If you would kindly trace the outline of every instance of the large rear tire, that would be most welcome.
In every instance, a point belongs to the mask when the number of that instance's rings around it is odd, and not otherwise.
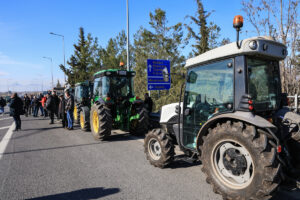
[[[149,160],[150,164],[156,167],[163,168],[171,163],[174,159],[175,154],[174,145],[171,138],[164,130],[160,129],[153,129],[153,130],[149,132],[146,136],[144,140],[144,151],[146,155],[147,160]]]
[[[90,122],[91,130],[93,135],[96,140],[103,140],[107,138],[111,133],[112,125],[112,117],[110,109],[105,106],[106,105],[100,104],[95,104],[91,107],[90,118]]]
[[[81,130],[85,131],[89,131],[90,129],[90,113],[89,108],[85,106],[86,107],[82,107],[80,114],[80,124]]]
[[[144,108],[142,108],[139,112],[139,118],[137,119],[132,120],[130,123],[130,131],[129,129],[130,134],[137,136],[140,135],[146,134],[148,131],[149,122],[149,118],[147,110]]]
[[[203,165],[202,171],[207,175],[207,182],[213,186],[213,191],[223,196],[223,199],[269,199],[281,182],[280,174],[281,166],[276,157],[276,149],[269,144],[267,136],[263,132],[263,130],[257,129],[251,125],[246,125],[240,122],[231,123],[229,120],[227,123],[219,124],[214,128],[209,130],[209,134],[203,138],[203,146],[200,147],[202,151],[201,158]]]

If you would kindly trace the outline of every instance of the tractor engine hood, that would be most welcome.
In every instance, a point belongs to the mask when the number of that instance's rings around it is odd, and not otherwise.
[[[162,106],[161,112],[160,123],[168,123],[169,120],[174,116],[178,115],[177,111],[176,113],[176,107],[180,104],[178,103],[174,103],[170,104]],[[181,109],[181,113],[184,113],[182,112],[183,108],[183,104],[181,101],[180,105]]]

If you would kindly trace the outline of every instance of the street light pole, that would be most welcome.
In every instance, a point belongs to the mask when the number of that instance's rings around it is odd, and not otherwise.
[[[129,5],[128,0],[126,1],[127,3],[126,2],[127,14],[127,70],[130,70],[130,66],[129,53],[130,53],[129,46]]]
[[[63,54],[64,64],[64,68],[66,66],[65,63],[65,46],[64,39],[64,35],[57,34],[52,32],[50,32],[50,34],[62,37],[63,47]],[[66,76],[64,72],[64,80],[66,84]]]
[[[51,70],[52,84],[52,90],[54,88],[53,75],[53,67],[52,58],[50,57],[45,57],[45,56],[42,58],[47,59],[51,61]]]

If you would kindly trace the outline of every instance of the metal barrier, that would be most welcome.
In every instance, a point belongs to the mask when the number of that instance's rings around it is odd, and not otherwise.
[[[300,110],[299,103],[300,96],[298,96],[297,94],[293,96],[288,96],[289,99],[291,99],[293,100],[288,102],[290,102],[288,107],[289,107],[290,110],[296,112],[297,114]]]

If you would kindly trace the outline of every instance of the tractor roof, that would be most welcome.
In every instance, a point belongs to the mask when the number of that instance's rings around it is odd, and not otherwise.
[[[231,43],[211,50],[204,53],[198,56],[188,59],[185,66],[187,68],[220,59],[240,55],[244,55],[263,56],[264,58],[268,58],[278,60],[282,60],[286,57],[287,53],[286,46],[281,43],[274,41],[272,38],[264,36],[266,37],[254,37],[239,41],[241,48],[238,48],[236,42]],[[252,41],[256,41],[257,45],[256,49],[252,50],[249,45]]]
[[[88,86],[89,85],[89,81],[87,80],[83,82],[79,82],[75,84],[75,86],[79,86],[83,85]]]
[[[94,76],[101,74],[104,74],[106,72],[115,72],[122,71],[131,72],[129,73],[134,72],[134,71],[129,70],[131,71],[126,70],[116,69],[105,69],[107,70],[102,70],[95,73]]]

